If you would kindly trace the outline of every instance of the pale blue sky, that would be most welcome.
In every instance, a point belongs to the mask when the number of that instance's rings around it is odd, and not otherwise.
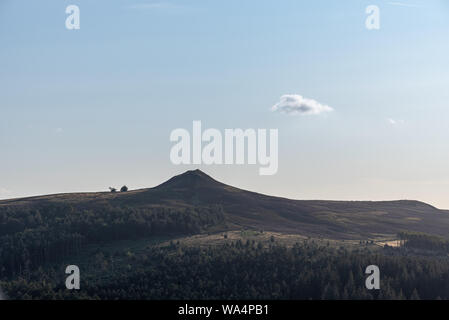
[[[243,1],[239,0],[213,1],[100,1],[40,1],[0,0],[0,198],[62,192],[107,190],[108,186],[151,187],[176,174],[195,166],[173,166],[169,158],[171,130],[180,127],[191,130],[192,120],[201,120],[204,128],[279,128],[279,170],[275,176],[258,176],[258,166],[200,166],[203,170],[221,181],[254,191],[300,199],[345,199],[361,200],[416,199],[449,209],[449,89],[449,2],[443,0],[417,1],[297,1]],[[333,112],[312,116],[290,116],[269,111],[283,94],[298,94],[333,107]],[[67,30],[65,8],[71,4],[79,5],[81,12],[81,30]],[[370,31],[365,28],[367,5],[379,5],[381,29]]]

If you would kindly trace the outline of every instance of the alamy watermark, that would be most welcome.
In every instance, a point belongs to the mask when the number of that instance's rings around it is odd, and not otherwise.
[[[67,289],[72,290],[79,290],[80,288],[80,270],[78,266],[74,265],[70,265],[66,267],[65,273],[70,275],[66,278],[66,280],[65,284]]]
[[[6,300],[7,298],[5,294],[3,293],[1,287],[0,290],[0,300]]]
[[[68,14],[68,15],[65,21],[65,25],[68,30],[76,30],[80,29],[80,10],[78,6],[74,5],[70,5],[66,7],[65,13]]]
[[[374,5],[370,5],[366,7],[365,13],[368,14],[368,15],[365,21],[365,27],[369,30],[379,30],[380,28],[380,10],[378,6]]]
[[[368,290],[371,290],[376,289],[376,290],[380,289],[380,270],[378,266],[374,265],[368,265],[365,270],[365,274],[369,274],[370,275],[366,278],[365,285]]]
[[[170,142],[177,142],[172,147],[170,153],[170,159],[172,163],[176,165],[185,164],[203,164],[210,165],[215,164],[219,165],[223,164],[230,165],[234,164],[241,165],[246,164],[253,165],[260,164],[259,175],[273,175],[277,173],[278,167],[278,129],[245,129],[224,129],[224,139],[220,130],[212,128],[207,129],[202,132],[202,125],[201,121],[193,121],[192,134],[188,130],[181,128],[175,129],[170,133]]]

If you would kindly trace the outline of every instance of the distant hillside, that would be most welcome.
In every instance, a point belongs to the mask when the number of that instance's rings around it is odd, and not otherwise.
[[[155,232],[160,234],[157,229],[158,225],[168,233],[180,230],[190,233],[200,232],[215,228],[219,230],[242,228],[252,228],[272,231],[303,234],[308,236],[341,239],[361,239],[375,236],[379,234],[395,234],[402,230],[417,231],[444,236],[448,236],[449,224],[449,213],[422,202],[408,200],[392,201],[332,201],[316,200],[312,201],[294,200],[269,196],[240,189],[220,183],[198,169],[174,177],[154,188],[117,193],[108,192],[61,194],[0,201],[0,236],[2,232],[2,213],[6,218],[6,211],[20,217],[22,212],[38,210],[42,218],[57,208],[65,212],[59,218],[68,219],[71,212],[89,212],[94,221],[96,214],[112,212],[127,215],[133,212],[149,212],[155,223],[149,228],[142,228],[142,232]],[[170,228],[165,224],[163,214],[172,215]],[[25,224],[15,223],[13,228],[26,229]],[[94,232],[113,232],[106,227]],[[180,227],[178,223],[186,223],[186,228]],[[4,224],[3,232],[9,233]],[[127,232],[120,227],[120,234]],[[208,219],[212,211],[214,216]],[[119,222],[119,217],[114,217]]]

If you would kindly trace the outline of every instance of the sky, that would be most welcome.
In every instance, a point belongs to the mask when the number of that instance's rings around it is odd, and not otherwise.
[[[42,1],[0,0],[0,199],[64,192],[101,191],[126,184],[131,189],[153,187],[175,175],[191,169],[199,168],[222,182],[253,191],[296,199],[369,200],[416,199],[449,210],[449,89],[449,0],[385,1],[381,0],[313,1],[283,0],[277,1],[112,0]],[[193,120],[200,120],[204,128],[252,128],[279,129],[279,167],[276,175],[260,176],[257,165],[174,165],[170,160],[170,133],[178,127],[191,131]],[[76,4],[80,10],[80,30],[66,29],[66,8]],[[371,5],[379,6],[380,29],[366,29],[366,8]],[[284,109],[287,99],[307,109]]]

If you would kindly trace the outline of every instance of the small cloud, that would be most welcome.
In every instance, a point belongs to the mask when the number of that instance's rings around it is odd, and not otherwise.
[[[0,196],[6,196],[12,193],[11,192],[11,191],[7,189],[3,188],[0,188]]]
[[[55,131],[55,133],[59,133],[58,134],[63,132],[63,128],[56,128]]]
[[[407,3],[403,2],[391,1],[392,2],[387,2],[387,4],[395,6],[409,7],[413,7],[417,8],[418,7],[422,7],[421,5],[417,4]]]
[[[128,6],[128,8],[133,9],[143,9],[141,10],[148,9],[176,9],[181,8],[181,6],[171,3],[162,2],[159,2],[155,3],[143,3],[135,4]]]
[[[389,124],[394,125],[399,125],[404,123],[404,120],[397,120],[390,118],[388,118],[387,121]]]
[[[284,113],[290,115],[315,115],[327,112],[333,111],[333,108],[327,105],[322,104],[312,99],[305,98],[300,95],[296,94],[289,94],[281,96],[281,97],[279,102],[274,105],[271,109],[274,112],[279,112]]]

